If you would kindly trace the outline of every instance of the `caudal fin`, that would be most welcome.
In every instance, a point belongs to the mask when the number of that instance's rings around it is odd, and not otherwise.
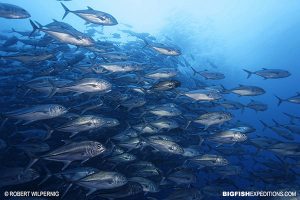
[[[278,122],[274,119],[271,120],[274,122],[275,126],[281,126],[279,122]]]
[[[247,74],[247,79],[251,77],[250,76],[254,73],[248,70],[244,69],[242,70],[245,71]]]
[[[299,119],[300,121],[300,117],[296,116],[293,115],[285,112],[283,112],[283,114],[290,118],[290,123],[293,124],[294,124],[295,119]]]
[[[281,98],[276,95],[275,96],[278,100],[277,106],[278,106],[282,105],[280,104],[285,100]]]
[[[65,12],[62,18],[63,19],[69,14],[70,10],[62,3],[61,4],[63,8],[64,8]]]
[[[269,127],[264,121],[260,120],[258,120],[262,123],[263,127],[263,132],[266,128],[270,128]]]
[[[33,29],[29,36],[30,37],[39,29],[37,25],[31,20],[30,19],[30,23]]]
[[[196,75],[198,73],[192,66],[191,68],[193,72],[193,75]]]
[[[144,41],[145,45],[142,47],[144,48],[151,45],[149,43],[146,39],[141,39]]]

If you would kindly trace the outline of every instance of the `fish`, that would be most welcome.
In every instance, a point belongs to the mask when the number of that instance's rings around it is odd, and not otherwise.
[[[160,105],[149,107],[146,112],[161,117],[173,117],[181,115],[182,113],[176,104],[171,103],[167,103],[167,104]]]
[[[24,168],[18,167],[14,167],[10,168],[2,168],[0,169],[1,173],[0,174],[0,188],[8,186],[12,186],[25,183],[28,183],[37,179],[41,176],[40,175],[35,169],[29,168],[25,170]]]
[[[83,78],[83,79],[76,81],[70,83],[62,86],[60,86],[54,85],[56,84],[52,82],[51,84],[52,88],[52,91],[50,95],[49,94],[50,97],[54,95],[58,92],[58,93],[63,92],[75,92],[77,95],[85,93],[93,93],[97,92],[106,93],[110,92],[112,89],[112,84],[109,82],[105,80],[96,78]]]
[[[116,126],[119,124],[118,120],[110,118],[106,118],[92,115],[84,115],[65,123],[55,129],[55,130],[59,131],[73,133],[69,136],[72,137],[73,137],[77,134],[84,131],[89,131],[103,127],[111,127]]]
[[[223,101],[219,103],[220,105],[226,109],[234,110],[238,110],[239,108],[243,113],[245,106],[244,104],[243,106],[243,104],[239,102],[226,100],[227,101]]]
[[[60,21],[58,25],[47,25],[43,27],[42,25],[37,26],[31,19],[30,23],[33,29],[31,35],[37,31],[41,31],[59,41],[66,44],[69,44],[77,46],[93,46],[95,42],[92,38],[80,32],[71,26]]]
[[[193,157],[186,160],[185,165],[188,165],[188,163],[196,164],[198,168],[208,167],[212,167],[225,166],[229,164],[228,160],[222,157],[222,156],[211,154],[203,154],[205,155],[197,156]]]
[[[65,12],[62,19],[63,19],[70,13],[72,13],[83,19],[88,23],[91,23],[104,26],[113,26],[118,24],[117,20],[111,15],[107,13],[100,11],[94,10],[93,8],[89,7],[85,10],[80,10],[72,11],[67,8],[62,2],[61,4],[63,8],[64,8]]]
[[[174,170],[168,173],[168,175],[161,180],[161,183],[162,185],[165,180],[165,179],[174,182],[178,185],[187,185],[195,183],[197,178],[196,177],[196,176],[192,170],[183,168],[177,168],[179,169],[174,169]]]
[[[33,165],[39,160],[42,159],[51,161],[62,162],[64,163],[62,170],[66,169],[73,161],[80,161],[84,162],[90,159],[91,158],[99,155],[106,151],[106,149],[101,143],[94,141],[82,141],[80,142],[71,142],[56,149],[48,153],[36,158],[33,157],[33,158],[29,164],[28,164],[27,168],[29,168]]]
[[[218,111],[216,112],[212,112],[206,113],[202,115],[201,115],[193,122],[201,124],[205,126],[204,130],[208,129],[210,126],[220,124],[218,125],[222,125],[225,122],[230,121],[233,117],[233,115],[232,114],[227,112]]]
[[[96,65],[100,67],[101,67],[108,71],[112,73],[124,73],[128,72],[139,71],[143,69],[142,66],[143,68],[144,63],[140,63],[128,61],[124,61],[124,62],[104,63]]]
[[[16,5],[5,3],[0,3],[0,16],[1,18],[12,19],[25,19],[31,17],[30,13],[23,8]]]
[[[272,120],[276,123],[275,124],[274,126],[267,125],[266,123],[261,120],[260,121],[263,125],[265,130],[265,128],[267,128],[271,129],[274,132],[280,136],[288,140],[294,140],[293,132],[291,132],[285,128],[280,125],[279,123],[274,120]]]
[[[160,119],[153,121],[149,122],[151,126],[152,126],[158,129],[158,131],[163,130],[161,129],[166,129],[168,131],[172,129],[175,129],[179,127],[178,123],[176,121],[167,119]]]
[[[283,99],[275,95],[275,97],[276,97],[278,101],[277,105],[279,106],[284,102],[288,102],[296,104],[300,104],[300,93],[297,93],[297,95],[291,97],[286,99]]]
[[[192,67],[191,66],[192,72],[193,70],[194,75],[198,74],[205,78],[207,80],[220,80],[225,78],[225,75],[221,73],[217,72],[213,72],[206,70],[201,71],[197,71]]]
[[[106,192],[99,193],[98,192],[93,196],[109,199],[113,199],[124,198],[128,197],[133,198],[136,196],[134,195],[138,195],[143,192],[143,187],[140,183],[132,182],[129,181],[128,183],[123,186],[119,188],[114,189],[110,192]]]
[[[145,77],[153,79],[166,79],[175,77],[177,74],[177,70],[173,68],[162,68],[155,70],[146,74]]]
[[[185,92],[182,94],[194,100],[195,101],[214,101],[222,98],[222,94],[215,90],[209,89],[200,89],[198,90],[194,90]]]
[[[262,88],[256,86],[242,85],[240,83],[239,87],[234,88],[229,91],[240,96],[256,96],[265,94],[266,91]]]
[[[267,110],[268,109],[268,105],[264,103],[252,100],[245,106],[248,108],[252,109],[257,112],[260,111],[262,112]]]
[[[262,70],[259,70],[254,72],[248,71],[250,70],[243,69],[247,74],[248,75],[247,78],[250,78],[252,74],[254,74],[262,77],[266,80],[267,79],[276,79],[289,77],[291,75],[289,71],[278,69],[272,69],[262,68]]]
[[[272,145],[269,148],[268,146],[268,150],[269,150],[276,153],[280,155],[287,156],[295,157],[300,156],[299,145],[296,143],[286,143],[280,142],[280,143]]]
[[[166,81],[161,81],[152,86],[151,86],[150,90],[159,91],[166,91],[171,90],[175,88],[180,87],[181,83],[179,81],[175,80],[168,80]]]
[[[215,133],[207,138],[208,141],[212,141],[218,143],[218,147],[219,146],[223,144],[234,144],[238,142],[245,142],[243,141],[247,140],[247,136],[243,133],[235,131],[230,130],[226,130],[219,133]]]
[[[160,152],[164,152],[172,154],[178,154],[180,155],[184,153],[184,151],[182,147],[176,143],[171,141],[164,140],[158,139],[154,139],[144,138],[143,140],[152,147]]]
[[[151,193],[156,193],[160,191],[159,188],[158,184],[157,184],[151,180],[143,177],[132,177],[127,180],[138,183],[142,186],[144,192]]]
[[[181,53],[180,49],[176,48],[175,47],[160,43],[150,43],[146,40],[143,41],[146,43],[146,46],[150,47],[150,48],[159,53],[163,55],[170,56],[177,56],[181,55]]]
[[[45,104],[41,105],[36,105],[31,107],[23,108],[12,111],[10,111],[3,114],[9,118],[17,119],[23,121],[25,120],[24,125],[38,121],[42,120],[55,118],[67,113],[67,108],[61,105],[57,104]]]
[[[124,185],[128,182],[127,178],[123,175],[117,172],[111,171],[99,171],[99,172],[89,175],[75,182],[76,184],[85,188],[89,189],[88,193],[86,193],[86,197],[87,196],[98,190],[109,189],[111,189],[120,187]]]
[[[45,53],[41,54],[31,55],[26,54],[20,55],[21,54],[17,55],[3,56],[0,57],[1,59],[16,60],[20,62],[27,63],[40,62],[52,59],[53,57],[54,59],[54,55],[50,53]]]

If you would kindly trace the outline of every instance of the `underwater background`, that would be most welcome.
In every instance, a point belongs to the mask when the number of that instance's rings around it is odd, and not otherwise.
[[[225,0],[211,1],[147,0],[77,0],[67,1],[45,0],[2,0],[1,4],[14,4],[26,10],[31,15],[21,19],[8,19],[1,14],[0,21],[0,98],[1,126],[0,181],[1,199],[208,199],[223,199],[222,191],[294,191],[299,195],[300,176],[300,91],[299,87],[300,65],[299,55],[300,50],[299,1],[255,0],[251,1]],[[111,14],[98,17],[118,20],[114,25],[91,23],[79,16],[78,10],[92,11],[97,10]],[[61,197],[4,197],[4,191],[59,191]],[[76,42],[85,37],[92,38],[92,45],[78,45],[64,41],[65,37],[72,37]],[[297,199],[300,197],[230,197],[238,199]],[[63,113],[51,113],[53,104],[62,106]],[[48,26],[54,20],[71,25],[74,29],[62,24]],[[79,150],[67,149],[78,147],[85,141],[99,142],[86,144]],[[102,177],[104,171],[113,173],[107,180]],[[0,5],[0,14],[8,10],[4,5]],[[61,2],[71,11],[62,19],[66,11]],[[156,72],[159,76],[166,72],[166,77],[153,77]],[[30,60],[31,56],[37,56],[38,61]],[[51,54],[47,59],[38,56]],[[61,162],[68,164],[63,170]],[[99,88],[93,91],[89,86]],[[64,170],[74,170],[69,174]],[[64,156],[57,159],[57,154]],[[204,113],[212,113],[209,117]],[[24,31],[23,35],[17,31]]]

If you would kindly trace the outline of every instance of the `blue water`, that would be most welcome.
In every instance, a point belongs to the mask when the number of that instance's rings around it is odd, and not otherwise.
[[[178,47],[182,53],[178,58],[177,67],[180,72],[180,80],[183,86],[190,89],[198,89],[199,84],[214,85],[222,85],[227,89],[231,89],[240,85],[252,85],[261,87],[267,92],[263,95],[251,97],[239,97],[234,94],[224,94],[224,99],[236,101],[246,105],[252,99],[268,104],[268,110],[261,112],[256,112],[246,107],[243,113],[239,110],[227,110],[235,116],[229,127],[235,127],[238,121],[255,127],[256,131],[248,134],[248,140],[262,136],[276,139],[285,144],[291,142],[299,145],[298,155],[300,151],[300,133],[292,132],[294,139],[289,141],[268,129],[264,130],[259,120],[266,122],[270,126],[274,125],[272,118],[281,124],[291,124],[290,119],[283,112],[300,117],[300,105],[287,102],[277,105],[276,95],[284,99],[294,96],[299,92],[300,62],[299,58],[300,46],[299,10],[300,2],[295,0],[289,2],[269,0],[262,1],[256,0],[251,1],[225,0],[214,1],[200,0],[181,1],[167,0],[162,1],[130,0],[119,1],[115,0],[74,0],[62,2],[71,10],[84,9],[88,6],[111,14],[118,20],[118,25],[94,28],[102,32],[93,36],[94,40],[106,41],[124,44],[140,39],[126,35],[122,30],[130,30],[137,33],[147,33],[156,38],[156,42],[166,43]],[[201,199],[223,199],[206,193],[203,188],[208,185],[216,189],[221,184],[216,181],[223,180],[224,191],[273,191],[285,189],[292,191],[299,191],[300,180],[299,175],[299,155],[295,157],[275,154],[265,149],[255,154],[256,148],[247,144],[236,147],[252,153],[241,156],[226,156],[231,164],[238,165],[242,168],[242,174],[223,179],[209,169],[198,169],[196,183],[191,186],[183,185],[175,185],[167,189],[162,188],[159,193],[144,193],[129,197],[126,199],[145,199],[152,197],[163,200],[177,188],[196,188],[203,192]],[[62,21],[64,11],[59,1],[51,0],[38,1],[34,0],[2,0],[1,3],[12,3],[26,9],[31,15],[31,19],[36,21],[43,25],[50,23],[54,19],[70,24],[76,29],[84,33],[87,29],[84,20],[71,13]],[[14,75],[7,76],[1,69],[1,91],[1,112],[6,112],[17,108],[24,107],[31,103],[28,95],[24,97],[22,106],[18,101],[14,102],[14,98],[22,98],[17,95],[17,90],[10,90],[9,87],[14,87],[29,80],[26,76],[18,75],[18,82],[14,84]],[[2,128],[0,138],[7,142],[8,148],[1,153],[2,161],[0,165],[12,167],[20,166],[25,167],[30,160],[20,152],[9,149],[10,143],[14,144],[14,136],[10,136],[15,129],[14,120],[10,121]],[[276,155],[283,159],[284,166],[290,166],[286,177],[294,176],[292,180],[286,183],[282,180],[267,182],[252,175],[258,169],[266,168],[261,163],[270,159],[276,160]],[[10,37],[14,35],[23,39],[27,38],[14,33],[9,32],[13,28],[20,31],[31,31],[32,29],[28,19],[13,20],[0,18],[0,34]],[[41,179],[33,181],[33,185],[26,184],[4,187],[4,190],[28,191],[51,190],[60,190],[62,182],[53,178],[41,186],[37,186]],[[247,80],[247,75],[243,70],[257,71],[263,68],[288,70],[292,75],[286,78],[265,80],[261,77],[253,75]],[[125,112],[119,113],[111,107],[111,111],[107,110],[100,114],[118,118],[120,122],[119,128],[114,128],[112,132],[116,133],[126,129],[126,123],[132,115]],[[194,74],[189,66],[182,64],[185,60],[198,71],[207,70],[223,73],[226,78],[221,80],[206,80],[202,77]],[[49,142],[52,151],[62,139],[54,133]],[[198,133],[204,130],[195,124],[185,131],[183,125],[179,131]],[[85,190],[81,186],[78,199],[85,199]],[[38,164],[34,166],[45,176],[44,168]],[[158,100],[149,99],[146,105],[154,105]],[[11,67],[12,63],[7,64],[3,61],[0,68]],[[87,166],[96,166],[100,169],[99,163],[88,162]],[[65,199],[73,199],[75,190],[70,193]],[[204,141],[203,148],[207,153],[211,152]],[[2,50],[0,56],[6,56],[11,54]],[[296,119],[292,122],[300,127],[300,120]],[[49,170],[59,171],[59,164]],[[113,38],[114,33],[120,34],[121,38]],[[168,165],[163,158],[160,166]],[[172,162],[168,168],[177,168]],[[214,110],[226,110],[217,106]],[[204,106],[201,110],[212,111]],[[19,42],[15,47],[23,47]],[[170,159],[178,159],[171,155]],[[231,180],[236,187],[232,187]],[[122,173],[122,169],[116,169]],[[69,107],[66,102],[64,106]],[[194,114],[199,114],[196,110]]]

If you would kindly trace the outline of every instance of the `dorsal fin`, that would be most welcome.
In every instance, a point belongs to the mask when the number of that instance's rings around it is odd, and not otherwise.
[[[88,10],[95,10],[89,6],[87,6]]]
[[[267,68],[262,68],[263,70],[267,70]]]

